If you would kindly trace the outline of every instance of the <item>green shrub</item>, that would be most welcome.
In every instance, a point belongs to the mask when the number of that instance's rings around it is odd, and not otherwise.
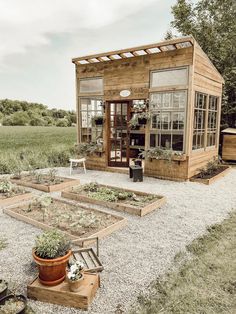
[[[56,126],[59,127],[68,127],[69,125],[69,121],[65,118],[61,118],[63,119],[58,119],[57,123],[56,121]]]
[[[47,124],[44,119],[38,116],[33,117],[30,121],[30,125],[33,126],[45,126],[43,125]]]
[[[35,243],[35,254],[40,257],[43,258],[48,259],[52,259],[60,257],[66,255],[70,248],[70,242],[67,238],[63,233],[56,229],[54,229],[45,232],[37,237]]]

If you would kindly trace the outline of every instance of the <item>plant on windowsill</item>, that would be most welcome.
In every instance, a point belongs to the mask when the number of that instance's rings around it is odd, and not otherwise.
[[[185,160],[186,156],[181,152],[178,152],[163,148],[156,147],[154,148],[150,148],[141,152],[139,155],[140,158],[148,158],[151,162],[153,159],[160,160],[166,160],[170,162],[171,160],[175,160],[179,161],[181,160]]]
[[[92,125],[94,125],[98,126],[103,125],[104,121],[104,119],[103,115],[98,115],[93,117],[92,118]]]

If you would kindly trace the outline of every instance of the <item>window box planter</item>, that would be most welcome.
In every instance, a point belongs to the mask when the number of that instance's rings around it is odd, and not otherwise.
[[[137,202],[135,206],[135,201],[130,200],[120,199],[116,201],[112,200],[108,201],[92,197],[92,192],[90,195],[85,191],[76,191],[76,187],[62,191],[61,195],[62,197],[82,202],[100,205],[106,207],[121,211],[127,212],[131,214],[137,215],[141,217],[149,213],[165,204],[166,200],[165,196],[155,195],[143,192],[132,190],[124,189],[112,186],[108,186],[99,184],[98,187],[101,188],[110,189],[119,193],[122,195],[122,193],[130,193],[135,195],[137,199],[143,200],[143,203]]]
[[[228,174],[230,170],[230,167],[228,166],[221,166],[215,173],[208,177],[202,178],[199,175],[199,174],[196,175],[191,178],[190,179],[191,182],[196,182],[204,184],[209,185],[221,178]]]
[[[76,242],[80,243],[78,238],[85,237],[97,237],[102,238],[121,228],[125,225],[127,220],[125,218],[105,212],[100,210],[90,209],[83,206],[77,205],[67,201],[54,198],[52,197],[53,203],[47,207],[48,215],[43,214],[42,209],[32,207],[32,211],[28,211],[31,202],[26,203],[13,208],[6,208],[2,211],[10,216],[39,228],[46,230],[57,228],[65,233],[76,245]],[[84,222],[80,222],[78,217],[82,215]]]

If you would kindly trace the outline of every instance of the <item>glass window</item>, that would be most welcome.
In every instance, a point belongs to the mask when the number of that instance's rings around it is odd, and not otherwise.
[[[187,102],[187,91],[179,91],[175,92],[168,92],[152,93],[150,101],[151,123],[150,138],[150,147],[158,147],[175,150],[176,151],[183,151],[184,147],[183,143],[184,143],[185,114],[185,110]]]
[[[80,127],[81,137],[81,142],[97,142],[98,138],[102,138],[102,125],[96,125],[93,121],[93,117],[98,116],[103,114],[102,100],[100,99],[88,98],[80,98],[80,111],[81,123]]]
[[[160,70],[162,71],[151,72],[151,87],[174,86],[177,85],[187,85],[188,81],[188,72],[187,68],[178,68],[180,69]]]
[[[217,119],[218,101],[218,97],[213,96],[209,96],[209,102],[208,117],[207,136],[207,146],[215,146],[216,144],[216,139],[217,123]]]
[[[204,148],[204,144],[205,124],[206,114],[207,100],[207,96],[208,95],[197,92],[195,95],[194,114],[193,136],[193,142],[192,149],[194,150],[202,148]]]
[[[82,93],[95,93],[97,92],[102,93],[103,91],[103,79],[101,78],[91,78],[87,79],[81,79],[80,81],[79,88],[79,92]]]

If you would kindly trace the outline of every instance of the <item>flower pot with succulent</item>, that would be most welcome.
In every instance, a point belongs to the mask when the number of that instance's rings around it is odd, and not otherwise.
[[[25,313],[26,308],[27,304],[27,300],[24,295],[16,295],[10,294],[1,299],[0,300],[0,313],[5,314],[12,313],[17,314],[21,314]]]
[[[56,285],[60,283],[65,279],[66,273],[66,269],[67,263],[71,255],[70,242],[64,234],[56,229],[51,230],[47,231],[37,237],[35,242],[35,246],[32,253],[35,261],[38,267],[39,273],[39,280],[43,285],[52,286]]]
[[[75,292],[79,289],[84,278],[84,273],[83,275],[84,269],[84,264],[79,261],[74,261],[69,263],[69,269],[67,275],[68,282],[69,288],[70,291]]]
[[[1,299],[6,296],[7,292],[8,286],[7,282],[4,280],[0,279],[0,299]]]

